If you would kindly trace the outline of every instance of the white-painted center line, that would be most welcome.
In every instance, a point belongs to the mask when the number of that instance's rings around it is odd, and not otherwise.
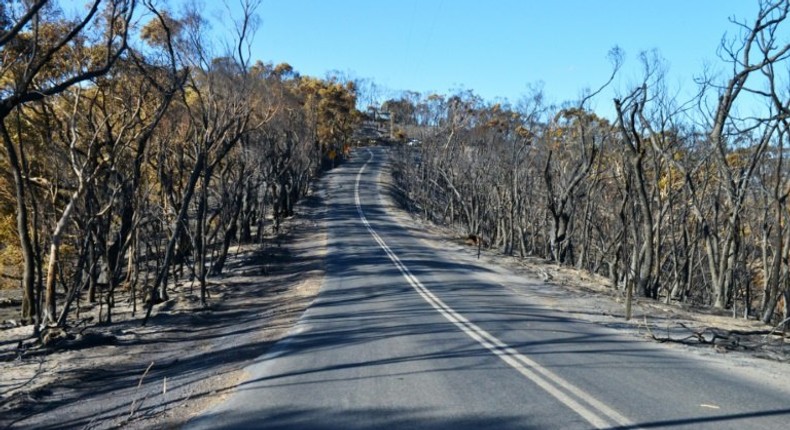
[[[370,157],[360,169],[356,177],[355,188],[355,202],[360,220],[377,243],[385,252],[402,275],[421,297],[446,319],[454,324],[463,332],[555,398],[578,414],[596,428],[609,428],[614,424],[630,428],[633,424],[628,419],[610,407],[533,360],[525,356],[472,322],[446,304],[420,282],[373,228],[366,218],[362,208],[359,193],[360,180],[367,166],[374,158],[373,153],[368,149]]]

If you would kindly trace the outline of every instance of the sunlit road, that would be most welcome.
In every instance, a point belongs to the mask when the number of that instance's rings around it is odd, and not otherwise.
[[[332,172],[329,181],[329,253],[326,277],[319,297],[302,318],[293,334],[247,368],[249,376],[226,401],[189,424],[188,428],[354,429],[447,429],[728,428],[786,428],[790,420],[790,398],[787,394],[738,376],[700,358],[686,357],[683,351],[667,349],[594,324],[568,319],[559,313],[536,306],[527,295],[516,295],[492,280],[488,268],[473,261],[461,262],[430,246],[388,216],[379,196],[378,176],[388,155],[382,148],[358,151],[352,161]]]

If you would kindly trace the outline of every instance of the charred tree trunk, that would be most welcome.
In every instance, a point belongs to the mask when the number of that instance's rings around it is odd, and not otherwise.
[[[21,322],[26,323],[37,323],[37,303],[34,284],[35,278],[34,251],[29,229],[24,172],[21,162],[4,122],[9,113],[8,111],[0,111],[0,130],[8,159],[11,168],[14,181],[14,189],[17,206],[17,212],[16,221],[23,261],[22,270],[22,280],[21,284],[23,295],[21,314]],[[20,151],[24,150],[20,146]]]

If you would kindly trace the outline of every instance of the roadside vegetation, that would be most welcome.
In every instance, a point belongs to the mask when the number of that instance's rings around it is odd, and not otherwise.
[[[178,10],[161,7],[165,3],[146,0],[91,1],[71,17],[55,1],[10,1],[0,3],[0,173],[0,288],[22,291],[20,303],[13,296],[4,303],[20,310],[14,324],[29,325],[44,344],[49,330],[63,331],[81,325],[108,326],[113,323],[113,310],[122,300],[144,324],[154,307],[187,288],[196,291],[204,308],[210,301],[207,278],[223,273],[232,246],[265,241],[267,231],[276,233],[282,220],[294,215],[294,206],[321,171],[336,164],[349,149],[351,134],[358,120],[355,84],[336,78],[321,79],[299,75],[289,64],[273,65],[250,59],[250,45],[257,23],[255,11],[260,1],[244,0],[238,12],[228,11],[230,25],[226,40],[215,40],[203,11],[191,6]],[[91,319],[80,318],[81,308],[100,309]]]
[[[576,267],[608,278],[610,287],[630,303],[632,297],[684,304],[787,327],[790,315],[790,171],[784,146],[790,135],[790,94],[785,80],[790,48],[786,41],[788,1],[760,2],[756,16],[749,22],[732,21],[733,31],[725,37],[718,52],[727,72],[716,76],[700,75],[697,95],[685,101],[675,94],[666,78],[666,64],[656,53],[641,53],[644,75],[636,85],[616,89],[620,95],[611,101],[600,100],[600,91],[613,83],[612,79],[572,104],[550,105],[539,87],[514,104],[487,102],[469,90],[449,95],[407,93],[386,103],[394,136],[404,139],[394,160],[394,177],[405,205],[428,221],[457,227],[471,243],[499,249],[507,255],[540,257],[559,265]],[[614,104],[615,120],[600,117],[591,107],[592,101]],[[610,52],[614,78],[622,63],[622,53],[616,48]]]

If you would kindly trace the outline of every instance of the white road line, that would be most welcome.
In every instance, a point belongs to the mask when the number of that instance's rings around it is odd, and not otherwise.
[[[362,174],[375,155],[369,150],[370,157],[360,169],[356,177],[355,190],[355,202],[360,219],[374,239],[385,252],[407,281],[418,293],[426,301],[443,316],[466,334],[551,395],[574,411],[596,428],[611,428],[611,420],[618,425],[629,427],[633,425],[627,418],[592,396],[519,352],[470,321],[446,304],[423,285],[377,233],[368,221],[363,212],[359,195],[359,187]]]

